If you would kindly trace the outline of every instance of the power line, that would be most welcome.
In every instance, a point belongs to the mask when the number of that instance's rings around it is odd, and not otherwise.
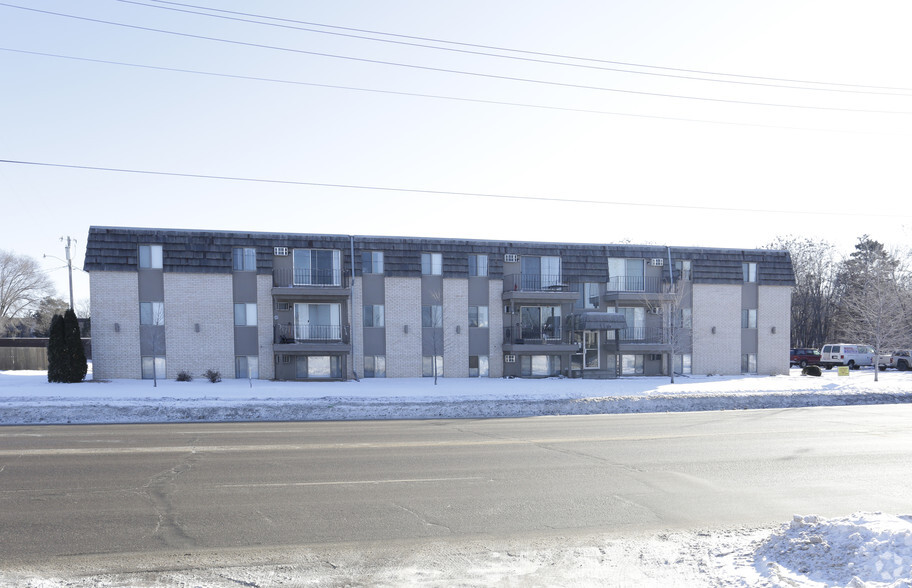
[[[444,196],[460,196],[497,199],[617,206],[640,207],[644,208],[747,213],[798,214],[820,216],[831,216],[889,218],[912,218],[912,216],[890,213],[879,214],[853,211],[843,212],[829,210],[771,209],[744,208],[677,204],[662,204],[622,201],[610,201],[574,198],[564,198],[439,190],[362,185],[242,177],[132,169],[18,160],[0,159],[0,163],[33,166],[135,174],[242,182],[363,190],[421,194]]]
[[[801,105],[726,99],[630,90],[559,82],[529,78],[525,78],[426,66],[355,57],[276,46],[186,33],[86,17],[26,7],[0,2],[0,6],[4,6],[39,13],[145,31],[251,47],[367,63],[485,78],[570,88],[695,101],[805,110],[848,112],[870,114],[893,114],[910,115],[912,111],[900,111]]]
[[[869,135],[904,136],[902,134],[878,132],[791,126],[691,118],[619,112],[514,102],[420,93],[328,84],[254,76],[150,65],[23,50],[5,47],[0,47],[0,51],[110,65],[225,78],[343,90],[473,103],[566,112],[681,122],[757,128],[850,134]]]
[[[892,96],[912,96],[912,94],[893,91],[878,91],[863,89],[834,88],[799,86],[787,84],[775,84],[767,82],[726,79],[717,79],[688,75],[641,71],[612,67],[555,61],[547,59],[496,54],[482,51],[438,46],[412,42],[370,37],[356,34],[336,32],[284,24],[267,22],[166,6],[158,6],[134,0],[115,0],[122,3],[170,11],[261,25],[322,34],[443,51],[505,59],[594,70],[698,81],[798,90]],[[273,20],[290,20],[261,15],[214,9],[171,2],[166,3],[175,5],[235,14]],[[311,24],[304,21],[290,21],[302,24]],[[497,48],[502,51],[515,51],[517,50]],[[447,41],[433,40],[439,43],[451,43]],[[389,33],[371,32],[371,34],[381,34],[385,35]],[[824,84],[820,82],[800,82],[803,83]],[[331,27],[331,25],[315,25],[318,26]]]
[[[487,45],[400,34],[297,20],[243,12],[220,9],[165,0],[149,0],[156,3],[193,8],[210,11],[307,25],[408,39],[436,42],[460,46],[511,52],[538,56],[558,58],[660,70],[757,80],[762,80],[794,83],[824,85],[852,88],[862,88],[882,90],[912,91],[912,88],[855,84],[783,78],[727,73],[693,69],[677,68],[576,56]],[[131,0],[118,0],[137,4]]]

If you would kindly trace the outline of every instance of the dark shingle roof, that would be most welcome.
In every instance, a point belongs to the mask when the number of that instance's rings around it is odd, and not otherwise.
[[[384,274],[390,276],[418,276],[421,270],[421,253],[442,253],[444,277],[465,277],[468,273],[467,254],[488,254],[488,273],[493,279],[503,276],[504,254],[557,256],[561,258],[562,272],[568,282],[606,281],[608,277],[608,258],[613,257],[640,258],[662,258],[666,264],[671,260],[691,260],[694,283],[736,283],[742,281],[742,262],[758,262],[758,283],[769,285],[794,285],[794,276],[788,251],[673,247],[619,244],[587,244],[363,236],[217,231],[114,227],[90,227],[84,267],[87,271],[137,271],[139,244],[162,244],[164,271],[192,273],[230,273],[232,269],[232,249],[236,247],[254,247],[257,251],[257,272],[266,275],[273,271],[273,247],[332,249],[342,250],[343,270],[346,274],[350,265],[353,238],[356,275],[360,275],[361,251],[382,251],[384,255]]]

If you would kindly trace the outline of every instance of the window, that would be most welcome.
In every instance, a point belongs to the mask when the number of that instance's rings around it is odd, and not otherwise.
[[[468,255],[469,276],[476,277],[483,277],[488,275],[488,259],[487,255],[473,255]]]
[[[256,303],[236,303],[234,306],[234,322],[235,326],[256,326],[257,322],[257,318]]]
[[[386,378],[385,356],[364,356],[364,378]]]
[[[633,355],[625,354],[622,357],[622,369],[621,371],[622,375],[642,375],[644,372],[644,355],[640,354]]]
[[[442,306],[438,305],[426,305],[422,307],[422,327],[427,328],[437,328],[442,327]]]
[[[296,379],[322,378],[341,378],[341,362],[339,356],[297,356],[295,361],[296,367]]]
[[[748,353],[746,354],[742,354],[742,373],[753,374],[757,374],[757,358],[756,353]]]
[[[469,313],[468,326],[471,327],[487,328],[489,326],[488,319],[488,306],[469,306]]]
[[[757,263],[751,262],[746,262],[742,264],[743,276],[743,282],[757,282]]]
[[[685,354],[678,354],[674,356],[674,373],[679,374],[692,374],[692,354],[687,353]]]
[[[364,308],[364,316],[363,314],[364,327],[384,327],[384,305],[366,305]]]
[[[294,308],[295,331],[294,335],[296,340],[341,340],[341,305],[337,303],[295,303]]]
[[[153,325],[157,326],[164,325],[164,317],[163,302],[140,302],[140,325]]]
[[[443,355],[438,355],[436,356],[422,356],[422,376],[426,377],[443,376]]]
[[[675,262],[674,267],[679,276],[679,279],[683,281],[691,281],[692,277],[692,262],[689,260],[679,260]]]
[[[442,275],[442,253],[422,253],[421,257],[422,275]]]
[[[362,274],[382,274],[384,271],[383,252],[374,252],[366,251],[362,253]]]
[[[142,269],[162,269],[163,265],[163,260],[162,245],[141,245],[139,248],[139,267]]]
[[[523,339],[559,339],[561,336],[561,306],[546,306],[538,307],[524,306],[520,308],[521,332]]]
[[[524,355],[520,357],[521,370],[520,368],[521,376],[541,377],[554,376],[560,375],[561,364],[559,355]]]
[[[624,315],[627,327],[621,331],[621,338],[625,340],[642,340],[646,338],[645,315],[645,307],[618,307],[617,312]],[[609,330],[609,337],[612,336]]]
[[[600,305],[599,283],[579,283],[580,298],[576,303],[577,308],[588,309],[597,309]]]
[[[489,377],[489,360],[488,356],[469,356],[469,377]]]
[[[753,329],[757,328],[757,309],[742,309],[742,328],[748,328]]]
[[[521,259],[521,269],[522,289],[526,291],[534,291],[546,289],[561,284],[561,261],[560,257],[554,256],[523,256]]]
[[[233,271],[256,271],[256,252],[255,248],[234,248],[232,253],[233,261]]]
[[[144,356],[141,358],[142,366],[142,379],[166,378],[166,364],[165,357],[159,356]]]
[[[582,339],[583,349],[583,367],[586,369],[598,369],[600,366],[599,342],[598,331],[584,331]]]
[[[294,277],[294,285],[323,286],[341,286],[341,255],[339,250],[299,249],[295,249],[293,253]]]
[[[676,326],[680,328],[688,329],[692,328],[692,308],[679,308],[678,311],[678,322]]]
[[[258,356],[236,356],[236,378],[241,379],[258,379]]]
[[[608,291],[631,292],[640,292],[645,291],[645,259],[638,259],[609,258],[609,272]]]

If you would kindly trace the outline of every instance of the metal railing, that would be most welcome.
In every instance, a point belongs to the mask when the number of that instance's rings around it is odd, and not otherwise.
[[[663,278],[659,277],[629,276],[616,276],[609,279],[607,285],[607,294],[622,292],[632,292],[659,293],[663,292]]]
[[[347,342],[347,329],[340,325],[287,325],[274,325],[275,335],[274,342],[278,344],[288,344],[308,342]]]
[[[521,344],[534,345],[561,344],[566,342],[562,340],[562,333],[560,328],[525,327],[518,325],[509,327],[505,327],[503,340],[504,344]]]
[[[569,291],[569,284],[562,283],[560,274],[512,274],[504,276],[504,291],[543,292],[564,292]]]
[[[326,270],[316,269],[306,270],[299,268],[281,268],[273,270],[273,283],[275,287],[346,287],[346,281],[343,277],[341,269]]]
[[[618,330],[617,335],[619,342],[623,344],[652,343],[664,343],[664,329],[661,327],[629,327],[627,328]],[[608,331],[608,337],[609,341],[614,341],[614,336],[612,331]]]

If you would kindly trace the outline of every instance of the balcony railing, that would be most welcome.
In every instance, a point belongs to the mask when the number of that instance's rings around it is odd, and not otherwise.
[[[280,344],[288,344],[314,342],[347,342],[347,329],[340,325],[314,325],[275,325],[275,343]]]
[[[561,344],[566,342],[562,340],[562,333],[560,328],[522,327],[518,325],[504,328],[504,344],[508,344],[521,345],[519,344],[534,345]]]
[[[630,327],[618,330],[618,338],[621,344],[651,344],[664,342],[664,329],[661,327]],[[608,331],[608,336],[609,340],[614,340],[614,336],[613,331]]]
[[[620,292],[627,293],[632,292],[655,293],[659,293],[663,292],[663,278],[659,277],[629,276],[616,276],[608,280],[607,289],[607,295]]]
[[[504,276],[504,291],[545,292],[564,292],[569,291],[569,284],[562,283],[560,274],[555,275],[543,274],[513,274]]]
[[[275,287],[347,287],[341,269],[324,270],[318,269],[305,270],[300,268],[281,268],[273,270],[274,284]]]

